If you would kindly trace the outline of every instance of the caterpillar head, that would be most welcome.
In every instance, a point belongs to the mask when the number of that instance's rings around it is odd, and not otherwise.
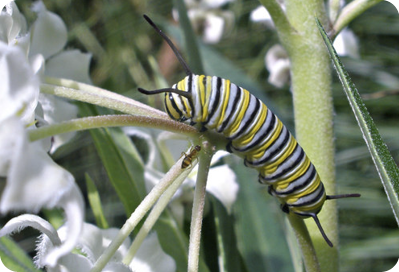
[[[138,91],[144,94],[148,95],[152,95],[161,93],[165,93],[165,107],[168,114],[172,119],[179,121],[184,121],[191,118],[193,116],[192,95],[188,91],[182,90],[176,88],[177,84],[173,86],[174,87],[149,91],[138,87]],[[188,65],[185,61],[180,53],[172,42],[155,24],[147,15],[143,15],[144,18],[157,32],[168,44],[173,51],[179,61],[184,69],[186,73],[189,77],[193,75]]]

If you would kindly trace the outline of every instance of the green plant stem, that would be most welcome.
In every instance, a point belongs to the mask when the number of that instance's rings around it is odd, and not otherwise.
[[[183,170],[181,167],[182,157],[165,175],[161,180],[151,191],[144,199],[121,228],[118,234],[108,247],[104,250],[103,254],[99,257],[94,265],[90,271],[93,272],[100,272],[107,264],[123,242],[130,234],[145,215],[154,204],[173,182],[183,173],[188,171],[188,169]]]
[[[195,190],[194,195],[194,200],[193,204],[190,231],[189,247],[188,264],[187,272],[198,272],[200,250],[201,234],[202,223],[206,192],[206,186],[210,164],[212,156],[212,153],[210,149],[205,147],[201,152],[199,156],[199,166]]]
[[[294,233],[299,245],[304,260],[304,264],[307,271],[321,271],[318,261],[315,258],[316,254],[315,250],[313,246],[307,246],[312,243],[310,236],[303,219],[294,214],[290,214],[288,217],[289,222],[293,229]]]
[[[41,84],[40,91],[43,93],[50,94],[71,99],[105,107],[129,114],[140,115],[164,119],[169,119],[165,113],[129,98],[94,86],[78,82],[72,80],[53,78],[46,78],[45,80],[46,84]]]
[[[354,19],[371,7],[377,4],[378,3],[384,1],[382,0],[355,0],[344,7],[338,17],[334,25],[333,30],[334,28],[334,33],[332,33],[332,39],[344,28]]]
[[[328,1],[329,13],[329,20],[333,22],[335,22],[336,19],[340,10],[341,0],[330,0]]]
[[[296,138],[316,168],[329,195],[335,193],[335,176],[333,132],[333,113],[331,83],[331,72],[329,59],[322,40],[313,19],[315,15],[322,21],[328,21],[323,1],[316,0],[300,1],[286,1],[286,14],[296,31],[288,40],[281,40],[289,55],[291,63],[291,74],[296,133]],[[329,248],[320,233],[315,223],[311,220],[306,220],[317,254],[321,271],[326,272],[338,272],[338,255],[337,212],[335,202],[331,200],[323,209],[319,216],[325,231],[336,247]],[[313,263],[316,257],[303,254],[305,262]],[[299,248],[311,247],[311,244],[301,244]],[[300,244],[307,241],[299,240]],[[312,264],[310,268],[316,268]]]
[[[168,204],[170,200],[186,178],[193,168],[196,165],[197,161],[193,161],[192,167],[186,169],[190,171],[186,171],[176,179],[164,193],[160,198],[148,216],[144,223],[139,232],[136,236],[128,252],[124,258],[123,261],[124,264],[129,265],[130,264],[142,243],[154,225],[165,208]]]
[[[280,39],[284,41],[285,37],[290,35],[295,31],[292,27],[284,11],[279,3],[275,0],[259,0],[259,1],[268,11],[271,16],[274,23],[278,32]]]
[[[103,116],[97,116],[75,119],[52,125],[44,126],[34,130],[29,130],[29,135],[30,141],[34,141],[55,135],[70,132],[91,129],[95,128],[110,127],[125,126],[148,127],[160,129],[185,135],[192,136],[198,133],[195,128],[182,123],[174,121],[170,119],[162,119],[143,116],[127,115],[107,115]]]

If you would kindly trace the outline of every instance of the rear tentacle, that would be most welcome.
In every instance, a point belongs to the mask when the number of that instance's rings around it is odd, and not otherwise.
[[[326,196],[326,200],[338,199],[345,198],[358,197],[362,196],[361,195],[357,193],[352,193],[354,194],[350,194],[334,195],[328,195]]]
[[[310,213],[312,214],[308,214],[309,216],[313,218],[316,224],[324,239],[330,247],[333,247],[333,245],[331,241],[329,239],[324,231],[324,229],[323,229],[319,220],[316,214],[314,213]]]

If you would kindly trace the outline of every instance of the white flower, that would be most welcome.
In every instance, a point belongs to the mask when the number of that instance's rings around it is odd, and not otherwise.
[[[67,29],[64,23],[61,18],[57,15],[51,12],[47,11],[44,5],[40,0],[33,5],[33,9],[37,14],[38,18],[34,23],[31,30],[32,34],[30,53],[31,56],[38,54],[41,54],[46,59],[61,51],[65,45],[67,41]]]
[[[0,122],[14,115],[18,112],[22,119],[24,119],[27,123],[33,121],[33,113],[37,103],[39,94],[39,80],[27,62],[24,54],[20,47],[9,46],[0,41],[0,109]]]
[[[265,24],[268,28],[274,28],[274,24],[273,22],[270,14],[264,6],[258,6],[256,9],[251,12],[250,16],[250,20],[254,22]]]
[[[61,51],[65,46],[67,39],[67,30],[65,24],[59,16],[47,10],[42,2],[39,1],[34,4],[33,9],[37,14],[38,17],[32,26],[31,32],[31,45],[29,53],[29,60],[36,74],[42,77],[46,76],[64,78],[70,79],[85,83],[91,83],[88,71],[91,58],[91,54],[86,54],[76,50]],[[39,125],[52,124],[76,118],[78,109],[75,105],[69,104],[66,100],[42,93],[39,97],[39,106],[36,112],[36,118],[40,121]],[[55,151],[60,146],[69,141],[76,133],[67,133],[54,136],[52,140],[51,153]]]
[[[62,256],[54,266],[49,267],[47,263],[50,253],[60,250],[60,246],[68,242],[68,226],[63,226],[56,231],[49,222],[35,215],[25,214],[10,220],[0,231],[0,236],[9,235],[15,232],[20,231],[24,228],[29,227],[35,228],[42,233],[37,244],[37,254],[35,257],[35,264],[40,268],[46,267],[48,272],[54,272],[59,271],[66,272],[89,271],[121,230],[113,228],[102,230],[92,224],[84,223],[82,231],[77,240],[74,247],[81,253],[69,252]],[[126,238],[111,260],[102,271],[109,272],[129,272],[133,271],[148,272],[172,272],[176,270],[176,265],[174,260],[168,255],[163,252],[155,232],[149,235],[143,242],[132,262],[128,265],[123,264],[122,260],[128,251],[131,243],[129,238]]]
[[[91,56],[91,54],[83,53],[77,50],[62,51],[67,41],[67,30],[65,24],[59,16],[47,10],[42,2],[40,1],[34,3],[33,9],[37,14],[38,17],[32,26],[31,33],[31,45],[29,53],[30,60],[40,54],[46,61],[45,67],[41,67],[44,69],[44,75],[55,77],[71,79],[81,82],[90,84],[91,82],[88,72]]]
[[[268,82],[276,87],[281,88],[289,82],[290,78],[290,61],[287,53],[281,45],[277,44],[270,48],[266,54],[265,59],[265,63],[266,67],[269,72]],[[271,16],[267,10],[264,6],[260,6],[252,11],[250,16],[250,20],[257,23],[261,23],[272,29],[275,27]],[[279,1],[282,8],[284,11],[285,7],[283,1]]]
[[[75,183],[72,175],[52,161],[48,154],[44,151],[39,142],[34,143],[30,143],[27,138],[26,131],[21,121],[16,117],[12,117],[0,123],[0,145],[1,155],[0,168],[7,177],[6,186],[1,197],[0,204],[0,211],[3,213],[22,210],[36,212],[42,208],[52,208],[59,207],[63,209],[66,217],[66,223],[68,227],[68,239],[55,250],[48,253],[45,262],[50,266],[56,265],[58,259],[72,250],[80,233],[84,215],[84,207],[83,198],[78,188]]]
[[[69,235],[68,226],[62,226],[57,232],[49,222],[35,215],[25,214],[10,220],[0,231],[0,236],[9,235],[24,228],[29,227],[35,228],[42,233],[37,244],[37,254],[35,257],[35,264],[40,268],[46,267],[48,272],[53,272],[60,271],[65,272],[88,271],[92,268],[94,263],[109,244],[117,230],[112,229],[106,230],[101,230],[93,225],[85,223],[83,226],[83,230],[79,236],[73,248],[76,246],[83,254],[78,254],[69,252],[65,254],[52,266],[48,266],[48,259],[61,250],[63,244],[68,243]],[[115,258],[119,260],[119,263],[113,261],[108,264],[103,271],[116,272],[132,272],[129,268],[121,263],[121,255],[127,251],[130,242],[127,239],[118,250]]]
[[[195,31],[200,33],[204,42],[207,43],[218,43],[221,39],[224,33],[228,31],[231,27],[234,20],[234,16],[232,12],[227,10],[221,10],[220,7],[232,1],[233,0],[220,0],[216,1],[204,0],[202,1],[186,1],[185,0],[188,12],[188,16],[192,24]],[[176,21],[178,19],[178,15],[176,10],[173,10],[173,15]]]
[[[26,69],[21,71],[28,71],[38,75],[35,98],[24,95],[24,100],[19,100],[27,107],[31,107],[24,119],[25,123],[31,123],[35,117],[39,121],[37,125],[51,124],[76,118],[77,114],[77,107],[66,102],[65,100],[48,95],[41,94],[39,98],[39,79],[48,76],[72,79],[86,83],[91,83],[88,72],[91,54],[84,54],[76,50],[61,51],[65,45],[67,40],[67,32],[65,24],[59,16],[51,12],[47,11],[44,5],[41,1],[36,2],[33,6],[34,11],[36,11],[38,17],[31,29],[31,33],[26,32],[27,29],[25,19],[19,12],[17,7],[13,1],[4,1],[0,15],[0,40],[9,45],[9,49],[3,49],[0,51],[9,52],[13,49],[15,52],[19,46],[24,54],[19,54],[18,58],[11,54],[1,56],[3,59],[3,64],[1,64],[4,68],[4,58],[15,59],[8,61],[9,69],[1,69],[0,74],[1,78],[11,78],[17,75],[11,68],[17,68],[17,65],[25,66],[29,65],[26,60],[29,56],[29,62],[32,70]],[[57,135],[53,137],[52,153],[58,147],[72,138],[75,133],[66,133],[68,134]],[[15,103],[6,103],[4,99],[1,99],[0,106],[14,107],[22,107]],[[6,81],[0,83],[0,99],[8,93],[1,91],[1,88],[9,88]],[[18,83],[33,86],[29,81],[18,79],[20,80],[10,83]],[[34,116],[33,110],[35,109],[38,115]],[[27,78],[23,73],[21,78]],[[5,111],[12,114],[12,111]],[[19,94],[16,91],[14,95]],[[8,71],[9,75],[5,75]],[[15,95],[15,99],[19,98]]]
[[[10,45],[16,45],[20,46],[25,45],[29,42],[29,35],[27,35],[27,28],[25,19],[19,11],[14,1],[2,0],[0,3],[0,41]],[[27,50],[27,46],[22,46],[25,47]]]
[[[129,266],[133,271],[148,272],[172,272],[176,271],[176,265],[174,260],[162,250],[161,246],[158,239],[156,232],[150,233],[143,242]]]
[[[359,58],[359,50],[357,37],[355,35],[350,29],[346,28],[345,28],[338,34],[333,43],[333,45],[336,51],[339,56],[346,56],[354,58]]]
[[[26,47],[15,46],[13,42],[21,40],[18,25],[22,20],[16,20],[18,10],[13,2],[7,4],[5,11],[1,13],[0,18],[12,23],[0,27],[8,35],[2,35],[8,39],[8,44],[0,40],[0,101],[1,110],[0,115],[0,174],[7,177],[6,184],[0,200],[0,213],[6,213],[12,211],[24,211],[37,212],[43,208],[53,208],[58,207],[64,209],[67,231],[67,239],[47,254],[43,262],[51,267],[55,266],[59,258],[69,253],[73,248],[81,231],[84,215],[83,198],[71,174],[52,161],[40,142],[31,143],[28,138],[27,129],[34,129],[35,110],[38,104],[40,80],[38,74],[39,68],[43,62],[43,57],[36,57],[32,62],[32,67],[27,59]]]
[[[265,63],[266,67],[269,72],[269,76],[268,80],[270,84],[280,88],[284,86],[285,84],[289,83],[290,77],[290,61],[287,53],[281,45],[278,44],[271,47],[268,51],[265,57]]]
[[[262,6],[259,6],[251,12],[250,16],[250,20],[253,22],[257,23],[261,23],[265,25],[267,27],[271,29],[275,28],[274,27],[274,23],[272,19],[270,14],[265,7],[261,5]],[[285,5],[283,0],[280,0],[278,1],[282,9],[285,11]]]

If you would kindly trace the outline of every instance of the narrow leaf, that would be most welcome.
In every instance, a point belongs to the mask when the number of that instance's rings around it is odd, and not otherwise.
[[[7,237],[2,237],[0,240],[0,257],[2,262],[12,271],[17,271],[36,272],[43,271],[36,268],[32,261],[32,259],[28,257],[24,251],[13,241]]]
[[[155,225],[154,228],[157,232],[159,240],[162,246],[163,250],[175,260],[177,268],[177,272],[183,272],[187,271],[188,256],[187,254],[188,244],[188,240],[182,229],[179,228],[169,211],[165,210]],[[199,266],[199,272],[210,272],[206,265],[201,255],[200,257]]]
[[[211,200],[214,214],[214,218],[215,222],[219,257],[219,266],[224,268],[220,271],[239,272],[244,272],[248,269],[244,266],[243,261],[238,249],[237,244],[235,231],[234,226],[234,217],[228,214],[226,208],[213,195],[209,194],[208,196]]]
[[[397,222],[399,225],[399,170],[386,145],[383,141],[378,131],[376,126],[371,117],[355,86],[352,82],[348,74],[340,60],[330,40],[320,22],[316,19],[319,30],[323,38],[342,84],[359,126],[367,145],[383,185]]]
[[[88,174],[86,172],[85,176],[86,180],[86,185],[88,193],[88,199],[93,213],[96,221],[97,226],[103,229],[107,229],[109,226],[107,221],[103,212],[101,201],[98,191],[94,182]]]
[[[118,128],[104,128],[91,130],[90,132],[99,155],[106,170],[110,180],[122,203],[128,216],[134,211],[144,197],[146,193],[144,185],[144,170],[141,160],[135,147],[126,135]],[[82,112],[87,115],[98,115],[99,113],[95,107],[83,104],[80,107]]]
[[[278,201],[267,193],[267,187],[259,185],[256,171],[247,168],[242,165],[231,163],[230,166],[236,174],[240,184],[240,188],[237,200],[233,207],[233,212],[236,219],[236,229],[239,248],[248,269],[248,271],[294,271],[286,239],[283,233],[284,223],[284,215],[277,203]]]
[[[185,5],[185,1],[181,0],[175,0],[174,3],[178,11],[179,15],[179,23],[182,28],[184,35],[185,43],[185,47],[189,58],[190,68],[193,73],[200,74],[204,74],[204,68],[203,70],[202,60],[198,46],[196,37],[188,17],[188,13]]]

